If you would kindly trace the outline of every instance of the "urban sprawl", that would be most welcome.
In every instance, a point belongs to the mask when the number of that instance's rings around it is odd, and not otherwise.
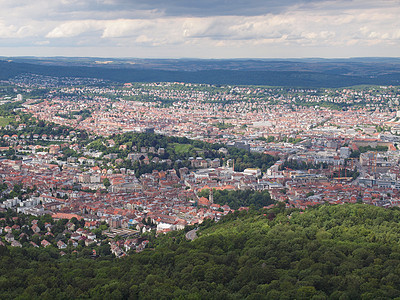
[[[3,111],[0,120],[0,169],[1,211],[13,210],[17,213],[34,216],[30,224],[18,225],[17,217],[7,225],[5,218],[0,222],[1,243],[21,247],[21,239],[30,240],[29,245],[36,247],[54,246],[62,250],[80,243],[86,247],[107,242],[112,252],[119,257],[128,254],[130,250],[142,251],[148,243],[146,233],[160,234],[202,223],[206,219],[217,220],[235,210],[248,210],[249,206],[235,207],[216,201],[215,194],[220,191],[268,191],[272,200],[300,209],[321,204],[363,203],[383,207],[400,206],[400,114],[399,110],[400,88],[387,86],[328,89],[307,89],[241,86],[215,86],[204,84],[172,83],[127,83],[122,85],[93,79],[59,78],[25,75],[0,83],[0,104],[10,107],[10,111]],[[64,232],[55,237],[50,224],[38,226],[38,219],[49,214],[53,220],[66,219]],[[125,140],[119,136],[131,137],[135,134],[149,135],[156,139],[174,137],[183,139],[162,147],[156,141],[152,144],[139,139]],[[260,167],[247,158],[254,154],[270,158],[267,164]],[[244,157],[234,157],[232,153],[240,150]],[[22,239],[21,226],[29,227]],[[208,150],[205,144],[219,145]],[[31,236],[40,235],[34,243]],[[193,232],[187,238],[196,238]]]

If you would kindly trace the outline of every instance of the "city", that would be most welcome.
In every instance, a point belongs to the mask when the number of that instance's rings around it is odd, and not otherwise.
[[[53,87],[51,78],[42,78],[40,85],[26,79],[24,83],[18,78],[17,82],[11,81],[6,84],[15,85],[13,93],[49,88],[43,98],[25,99],[19,93],[14,100],[14,114],[3,118],[6,123],[1,130],[2,157],[0,161],[0,172],[3,184],[1,209],[34,216],[50,215],[57,221],[62,215],[65,219],[80,218],[97,229],[101,224],[107,225],[107,231],[101,232],[104,238],[119,228],[127,229],[126,240],[132,235],[142,239],[153,230],[156,235],[202,223],[206,219],[217,220],[235,210],[249,210],[246,205],[232,207],[212,195],[214,191],[268,191],[270,199],[265,199],[264,207],[272,206],[273,201],[285,203],[286,207],[303,209],[322,204],[364,203],[384,207],[398,207],[400,202],[400,174],[398,141],[399,115],[395,109],[399,104],[400,89],[392,87],[369,87],[360,91],[348,89],[319,91],[315,90],[289,90],[254,87],[197,85],[177,83],[134,84],[125,84],[121,86],[99,87]],[[250,154],[268,158],[262,165],[245,160]],[[126,255],[124,248],[110,242],[113,253],[119,256]],[[53,240],[54,247],[58,243],[73,243],[65,234]],[[185,139],[160,144],[161,135]],[[7,243],[10,232],[6,227],[0,227]],[[246,157],[232,157],[232,152],[240,149]],[[10,197],[18,184],[21,191],[16,197]],[[70,77],[67,82],[78,86],[81,82]],[[327,103],[342,104],[344,108],[327,107]],[[103,240],[94,238],[93,242],[100,246]],[[141,100],[128,99],[141,94]],[[9,95],[2,95],[3,101],[8,100]],[[212,150],[205,150],[207,144],[212,146]],[[152,136],[153,141],[148,142],[148,135]]]
[[[115,0],[78,1],[74,0],[0,1],[0,300],[64,300],[68,299],[197,300],[367,300],[400,299],[400,8],[398,0],[338,0],[334,1],[300,0],[161,1]]]

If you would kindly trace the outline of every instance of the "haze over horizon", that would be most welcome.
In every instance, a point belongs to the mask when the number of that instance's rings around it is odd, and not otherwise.
[[[0,56],[43,56],[116,57],[158,58],[304,58],[312,57],[331,58],[364,57],[397,57],[400,44],[400,1],[396,0],[370,1],[353,0],[326,1],[304,0],[283,0],[279,1],[243,0],[225,1],[221,0],[191,1],[176,0],[168,1],[151,0],[145,2],[134,0],[98,0],[12,1],[0,0]]]

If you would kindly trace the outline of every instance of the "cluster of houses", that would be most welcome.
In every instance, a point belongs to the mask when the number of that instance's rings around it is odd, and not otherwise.
[[[56,247],[61,250],[65,249],[69,246],[76,248],[79,242],[83,240],[83,245],[87,247],[94,245],[99,245],[100,241],[96,236],[89,228],[94,229],[100,224],[95,222],[95,227],[92,227],[94,223],[86,222],[85,224],[85,228],[76,228],[76,225],[70,221],[65,224],[63,232],[62,230],[56,237],[53,229],[55,225],[48,222],[43,223],[41,228],[37,219],[33,219],[29,224],[24,224],[21,226],[17,224],[0,227],[0,236],[4,238],[4,241],[0,241],[0,245],[5,245],[4,242],[9,243],[12,247],[21,247],[25,244],[37,248],[41,247],[46,248],[50,246]],[[19,217],[12,218],[13,223],[21,222]],[[6,219],[1,217],[0,224],[6,224]]]
[[[120,258],[126,256],[129,251],[134,250],[138,253],[139,252],[143,251],[149,243],[149,242],[150,241],[141,239],[135,238],[134,239],[130,239],[115,241],[111,241],[110,244],[111,253],[112,253],[118,258]]]

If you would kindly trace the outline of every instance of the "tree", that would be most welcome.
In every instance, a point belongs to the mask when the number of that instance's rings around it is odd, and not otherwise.
[[[111,184],[108,178],[104,178],[103,180],[103,184],[107,189],[110,185],[111,187]]]

